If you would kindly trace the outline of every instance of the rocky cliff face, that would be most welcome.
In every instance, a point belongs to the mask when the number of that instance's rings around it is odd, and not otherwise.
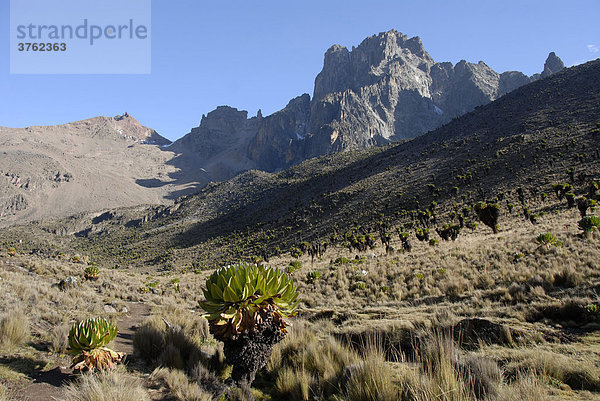
[[[336,44],[325,52],[323,70],[316,76],[313,100],[306,94],[294,99],[282,110],[266,117],[258,116],[251,119],[235,109],[221,107],[209,114],[218,113],[219,119],[203,119],[200,125],[170,148],[185,155],[193,152],[195,161],[213,177],[229,177],[242,170],[252,168],[275,171],[309,158],[335,152],[379,145],[420,135],[497,98],[521,86],[559,71],[565,66],[553,52],[547,59],[542,73],[529,77],[519,72],[511,71],[499,74],[481,61],[476,64],[462,60],[455,65],[447,62],[437,63],[426,51],[419,37],[410,38],[394,30],[366,38],[360,45],[349,50]],[[222,153],[226,154],[228,169],[211,169]]]

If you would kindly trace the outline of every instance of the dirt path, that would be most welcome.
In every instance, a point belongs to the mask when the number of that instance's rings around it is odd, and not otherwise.
[[[61,400],[64,396],[64,386],[76,377],[68,367],[57,367],[49,371],[37,371],[29,375],[30,382],[21,387],[13,388],[11,394],[11,399],[18,401],[44,401]],[[151,308],[145,304],[139,303],[127,303],[128,312],[118,320],[119,331],[116,338],[109,347],[119,352],[124,352],[128,355],[133,354],[133,337],[135,329],[150,315]]]
[[[125,306],[128,308],[128,313],[121,317],[117,324],[119,329],[117,336],[110,347],[116,351],[120,352],[124,352],[128,355],[133,355],[133,337],[135,330],[150,314],[151,309],[148,305],[141,303],[130,303]]]

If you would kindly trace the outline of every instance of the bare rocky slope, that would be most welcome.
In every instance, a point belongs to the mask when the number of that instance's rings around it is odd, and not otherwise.
[[[325,54],[323,68],[316,78],[313,99],[307,94],[292,99],[285,108],[265,118],[260,112],[254,117],[247,119],[247,113],[224,105],[202,117],[201,124],[172,145],[171,149],[181,154],[180,162],[193,167],[209,180],[215,181],[230,178],[241,171],[257,169],[273,172],[283,169],[312,157],[348,150],[366,148],[415,137],[438,127],[521,86],[557,72],[564,68],[562,61],[553,53],[548,56],[542,73],[529,77],[517,71],[510,71],[499,74],[481,61],[475,64],[463,60],[455,65],[447,62],[436,62],[426,51],[419,37],[410,38],[394,30],[366,38],[358,47],[350,49],[334,44]]]
[[[164,203],[167,195],[181,187],[169,176],[176,173],[178,169],[168,164],[175,154],[161,150],[160,145],[167,146],[170,142],[126,113],[115,117],[98,117],[56,126],[39,126],[23,128],[0,128],[0,227],[33,220],[65,217],[73,214],[129,205]],[[140,185],[145,180],[162,180],[166,185]]]

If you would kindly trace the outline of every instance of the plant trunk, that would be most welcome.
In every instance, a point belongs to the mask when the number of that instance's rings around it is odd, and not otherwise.
[[[223,340],[224,346],[224,352],[227,363],[233,365],[231,379],[239,385],[246,384],[250,386],[254,380],[257,370],[265,366],[271,354],[273,346],[283,339],[285,334],[283,333],[278,325],[274,323],[272,316],[270,316],[260,324],[255,326],[251,331],[242,334],[235,339],[227,339]]]

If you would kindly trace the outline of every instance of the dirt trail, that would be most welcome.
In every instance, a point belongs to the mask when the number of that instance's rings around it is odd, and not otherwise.
[[[133,355],[133,337],[135,330],[150,314],[151,309],[148,305],[141,303],[127,303],[128,313],[123,316],[119,319],[117,324],[119,329],[117,336],[111,345],[108,345],[117,352],[124,352],[128,355]]]

